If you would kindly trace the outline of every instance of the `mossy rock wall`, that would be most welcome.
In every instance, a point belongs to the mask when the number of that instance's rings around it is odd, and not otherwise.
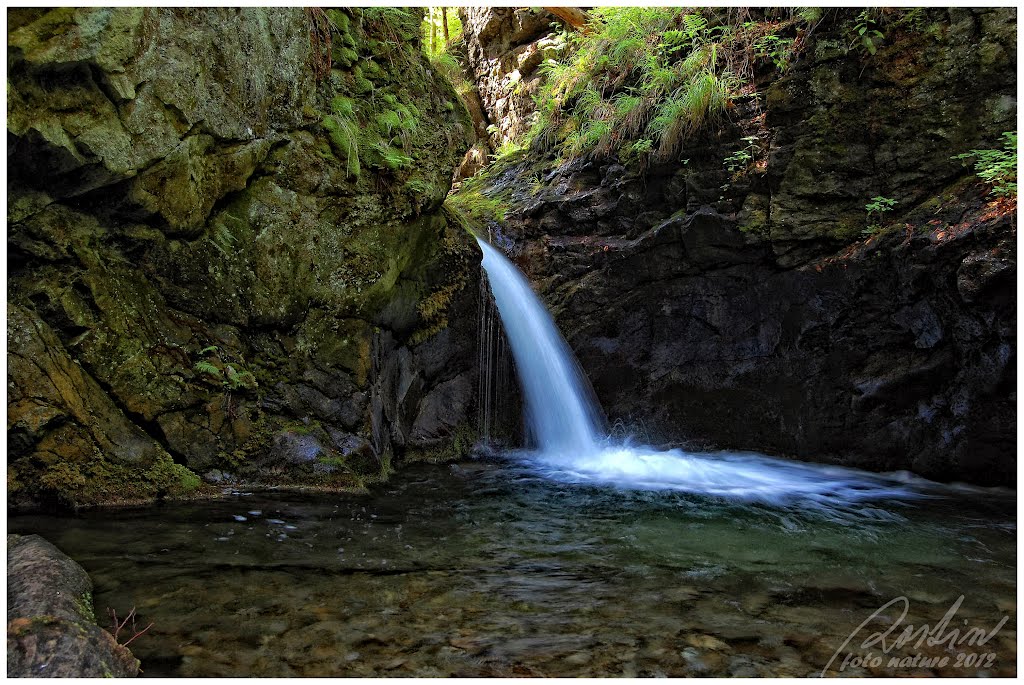
[[[467,147],[472,125],[451,86],[432,73],[418,43],[420,10],[381,8],[332,10],[274,9],[81,8],[11,10],[8,29],[9,253],[9,491],[11,502],[101,503],[204,491],[201,481],[344,486],[379,477],[404,455],[438,449],[466,419],[471,397],[463,396],[438,420],[435,397],[450,397],[452,384],[471,389],[478,270],[475,244],[440,212],[453,169]],[[381,370],[401,359],[404,376],[381,378]]]

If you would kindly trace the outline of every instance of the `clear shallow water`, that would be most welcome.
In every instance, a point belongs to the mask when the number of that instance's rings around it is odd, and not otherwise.
[[[9,518],[10,532],[40,532],[85,566],[94,579],[97,616],[114,606],[120,616],[133,606],[151,630],[131,644],[147,676],[326,676],[817,675],[851,632],[883,604],[901,595],[910,602],[905,624],[936,624],[960,595],[966,596],[954,619],[991,630],[1004,614],[1011,620],[983,648],[964,649],[996,655],[983,674],[1016,675],[1015,498],[1005,493],[966,494],[945,490],[947,497],[872,504],[892,517],[829,520],[805,509],[707,497],[676,490],[641,490],[551,480],[540,465],[516,458],[447,466],[411,465],[367,496],[251,494],[215,501],[63,517],[23,516]],[[957,668],[932,669],[847,668],[845,673],[975,675],[977,666]],[[937,647],[890,654],[945,653]]]

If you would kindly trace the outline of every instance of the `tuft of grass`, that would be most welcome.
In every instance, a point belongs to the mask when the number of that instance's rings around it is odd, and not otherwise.
[[[651,141],[651,149],[659,159],[668,159],[679,152],[687,139],[721,121],[738,89],[738,82],[720,58],[727,32],[702,12],[676,8],[632,7],[606,7],[593,10],[595,19],[593,32],[569,36],[570,50],[565,60],[548,59],[540,68],[547,79],[537,95],[537,119],[529,134],[531,147],[536,151],[553,150],[566,157],[646,154],[646,145],[634,147],[638,139]]]

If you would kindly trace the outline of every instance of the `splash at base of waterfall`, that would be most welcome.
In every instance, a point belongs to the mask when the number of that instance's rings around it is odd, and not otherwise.
[[[750,452],[734,452],[692,453],[677,449],[659,450],[648,446],[626,445],[609,445],[588,454],[548,453],[521,451],[514,455],[542,476],[562,482],[609,486],[633,490],[671,491],[831,513],[852,512],[868,517],[886,517],[886,513],[862,505],[867,502],[915,499],[930,496],[926,491],[938,485],[906,473],[876,474],[849,468],[774,458]]]

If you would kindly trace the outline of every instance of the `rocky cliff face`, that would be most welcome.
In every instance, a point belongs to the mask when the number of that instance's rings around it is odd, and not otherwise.
[[[737,99],[728,123],[691,141],[676,161],[643,169],[608,158],[559,163],[523,154],[500,163],[486,175],[482,193],[512,203],[500,231],[553,310],[609,415],[660,441],[696,441],[884,470],[911,469],[930,478],[1010,485],[1015,482],[1015,207],[989,203],[976,177],[950,156],[973,148],[997,146],[1000,132],[1016,129],[1016,18],[1014,10],[934,9],[917,27],[891,31],[876,55],[850,48],[851,15],[833,14],[809,39],[802,56],[781,78],[760,68],[747,96]],[[866,238],[865,204],[879,194],[897,201],[880,234]],[[745,149],[751,160],[730,170],[728,158]]]
[[[363,10],[90,8],[11,10],[8,29],[9,252],[8,483],[11,500],[92,503],[180,496],[203,489],[200,480],[348,486],[385,473],[393,456],[431,453],[448,445],[470,412],[477,274],[475,248],[441,211],[453,167],[468,145],[471,123],[450,86],[433,75],[418,48],[419,12],[385,8]]]
[[[541,78],[538,68],[544,60],[557,54],[564,48],[564,41],[552,31],[552,25],[558,21],[552,14],[539,8],[466,7],[459,9],[466,49],[465,62],[472,76],[482,105],[483,126],[490,126],[488,140],[493,150],[522,136],[530,128],[530,116],[535,110],[534,98]]]

